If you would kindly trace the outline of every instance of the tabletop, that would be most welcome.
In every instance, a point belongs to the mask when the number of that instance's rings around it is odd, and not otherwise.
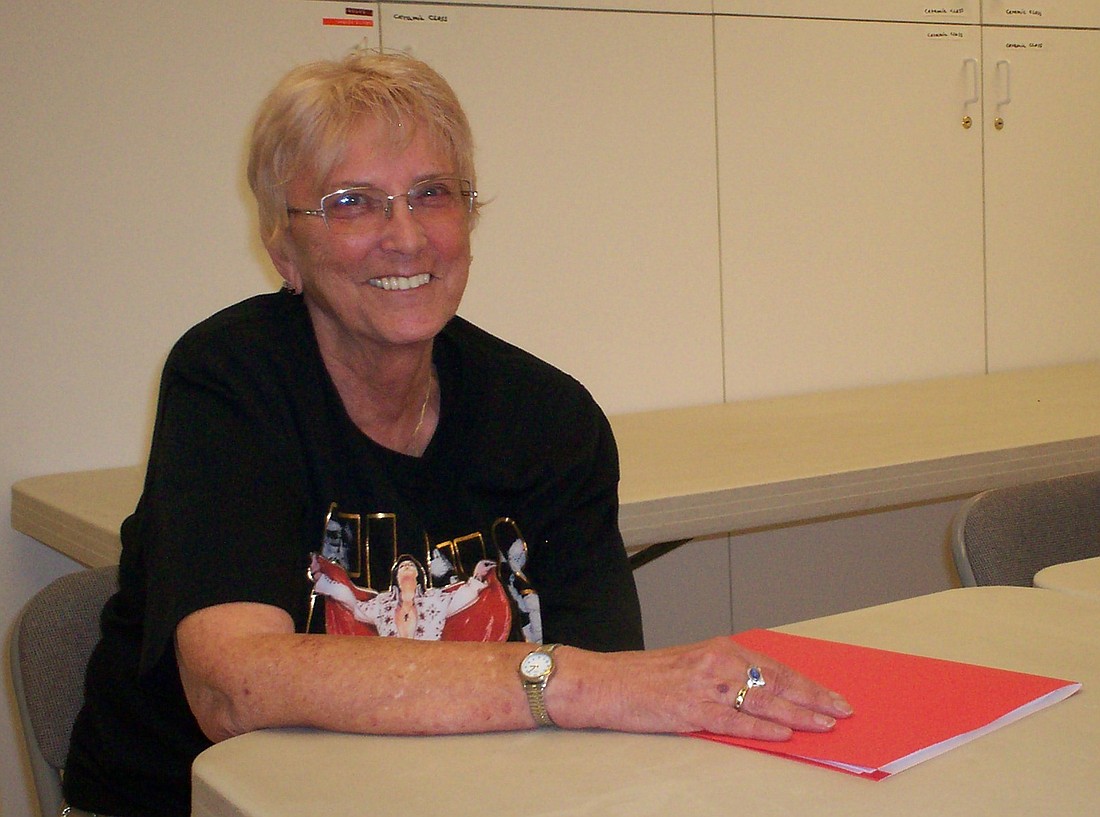
[[[1100,556],[1051,566],[1043,569],[1036,574],[1033,581],[1037,587],[1089,598],[1100,601]]]
[[[459,817],[519,813],[544,817],[589,817],[747,814],[756,817],[801,814],[842,817],[928,815],[1092,815],[1100,798],[1100,777],[1096,773],[1096,750],[1100,737],[1100,603],[1036,588],[989,587],[957,589],[778,628],[793,633],[1081,681],[1084,688],[1071,698],[877,783],[763,753],[686,737],[552,729],[502,734],[437,737],[376,737],[293,730],[260,731],[219,743],[199,756],[193,768],[194,814],[198,817],[280,817],[370,810]]]

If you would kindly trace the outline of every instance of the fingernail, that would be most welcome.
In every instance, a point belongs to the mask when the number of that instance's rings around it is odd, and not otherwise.
[[[838,711],[846,715],[851,715],[853,711],[852,707],[843,697],[836,693],[832,693],[832,700],[833,704]]]
[[[819,713],[814,713],[813,720],[818,726],[829,729],[835,726],[836,720],[829,716]]]

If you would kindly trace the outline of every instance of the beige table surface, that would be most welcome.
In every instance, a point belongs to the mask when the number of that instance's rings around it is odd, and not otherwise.
[[[909,815],[1059,815],[1094,815],[1100,802],[1100,603],[1037,588],[986,588],[958,589],[783,627],[787,631],[1082,681],[1084,688],[1067,700],[885,780],[874,782],[752,751],[684,737],[545,730],[506,734],[447,737],[367,737],[298,730],[260,731],[216,745],[199,756],[194,766],[194,816],[208,817],[299,817],[303,815],[414,814],[462,817],[521,814],[526,817],[775,816],[902,817]]]
[[[611,421],[619,446],[622,471],[620,525],[629,550],[660,543],[902,505],[970,495],[989,488],[1100,468],[1100,362],[769,399],[613,416]],[[22,480],[12,486],[12,527],[92,567],[118,561],[120,523],[133,510],[141,489],[144,468],[137,466],[38,476]]]
[[[1033,579],[1035,586],[1060,592],[1084,597],[1100,601],[1100,556],[1051,566],[1039,571]]]

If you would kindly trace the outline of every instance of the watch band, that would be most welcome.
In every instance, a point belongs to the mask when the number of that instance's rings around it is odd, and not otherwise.
[[[545,701],[544,692],[553,671],[552,668],[547,674],[536,680],[523,679],[523,683],[527,697],[530,710],[534,719],[539,726],[556,726],[549,714]],[[547,644],[539,647],[532,652],[539,652],[549,655],[560,645],[557,644]]]

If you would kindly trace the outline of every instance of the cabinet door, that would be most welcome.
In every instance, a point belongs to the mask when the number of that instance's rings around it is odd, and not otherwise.
[[[461,314],[578,376],[609,413],[722,401],[721,327],[714,128],[713,54],[709,16],[492,7],[383,5],[381,34],[384,48],[409,50],[437,67],[451,82],[468,111],[478,144],[479,194],[485,206],[474,236],[474,266]]]
[[[978,66],[980,33],[977,26],[723,17],[715,21],[726,385],[728,400],[984,371],[982,250],[981,143]]]
[[[995,370],[1095,359],[1100,352],[1100,84],[1100,29],[992,28],[985,31],[986,77],[986,169],[989,368]]]

